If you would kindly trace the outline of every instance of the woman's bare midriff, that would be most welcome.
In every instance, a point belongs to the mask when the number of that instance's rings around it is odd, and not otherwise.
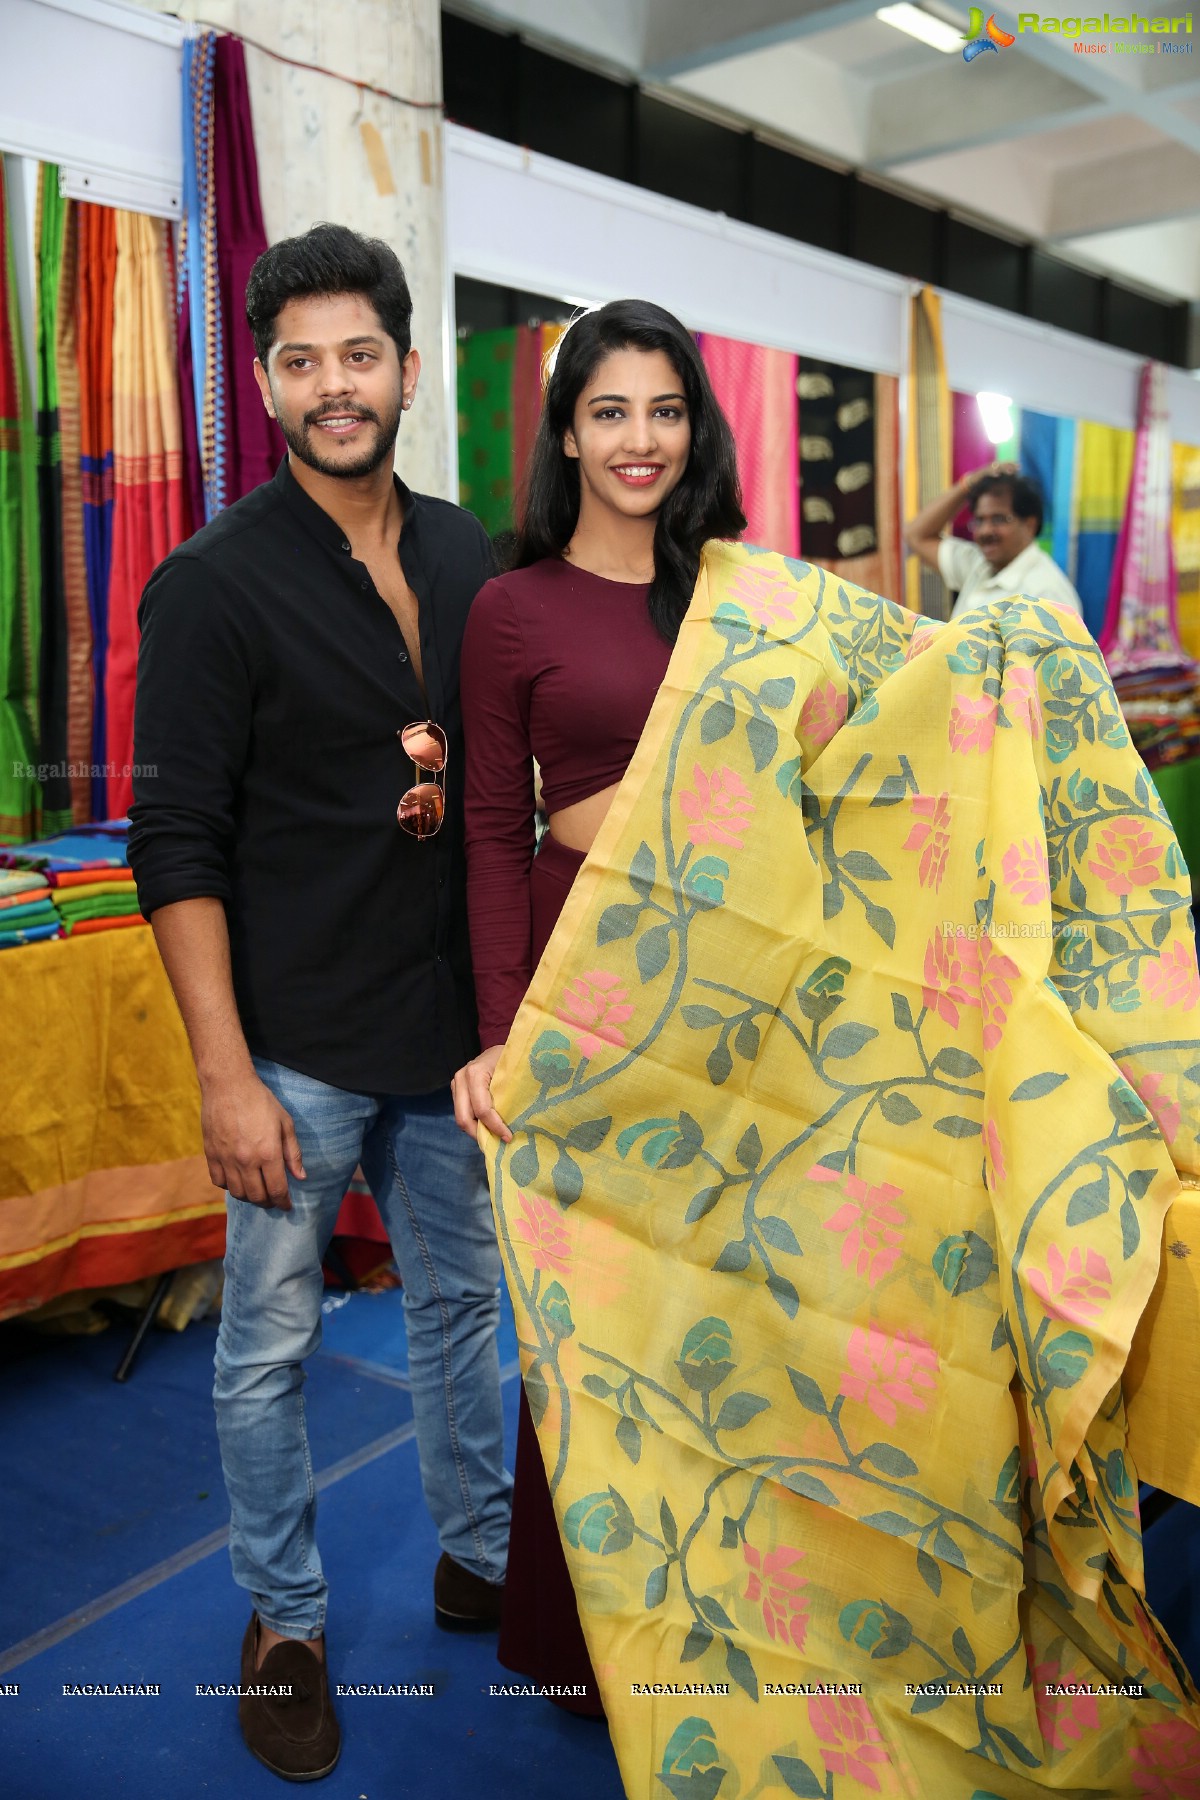
[[[585,854],[590,850],[617,791],[616,783],[581,801],[552,813],[549,818],[550,833],[556,841],[566,847]]]

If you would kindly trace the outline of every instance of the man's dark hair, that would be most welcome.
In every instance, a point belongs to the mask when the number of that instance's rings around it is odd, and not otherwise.
[[[364,237],[345,226],[320,222],[301,235],[279,241],[260,255],[251,270],[246,289],[246,315],[260,362],[266,367],[279,313],[291,300],[358,293],[370,302],[403,361],[411,347],[412,300],[402,266],[393,250],[382,240]]]
[[[519,568],[562,553],[576,528],[580,505],[579,462],[564,453],[564,433],[573,426],[576,401],[604,359],[614,351],[664,352],[680,381],[687,403],[692,442],[685,474],[658,512],[653,548],[655,573],[648,595],[649,617],[662,638],[673,644],[693,594],[703,545],[709,538],[734,539],[746,528],[734,442],[693,337],[672,314],[645,300],[619,300],[582,315],[568,329],[559,346],[525,479],[518,539],[511,566]]]
[[[988,475],[981,478],[970,490],[970,506],[973,515],[981,497],[986,494],[994,494],[1007,500],[1014,517],[1024,520],[1033,519],[1036,536],[1041,534],[1044,517],[1044,499],[1038,483],[1022,473],[1014,477],[1005,475]]]

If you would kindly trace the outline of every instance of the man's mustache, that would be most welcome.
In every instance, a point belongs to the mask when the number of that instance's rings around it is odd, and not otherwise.
[[[304,415],[304,423],[309,426],[330,418],[353,418],[379,424],[378,414],[369,409],[343,406],[334,408],[323,408]]]

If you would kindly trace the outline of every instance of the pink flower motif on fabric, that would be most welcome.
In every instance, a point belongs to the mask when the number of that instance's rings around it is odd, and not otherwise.
[[[1181,1719],[1163,1719],[1139,1729],[1130,1757],[1132,1775],[1137,1794],[1145,1800],[1200,1800],[1200,1732]]]
[[[794,622],[795,590],[785,579],[768,571],[745,570],[737,576],[730,588],[730,599],[742,608],[763,631]]]
[[[1003,1153],[1003,1145],[998,1126],[994,1119],[988,1118],[985,1122],[983,1134],[985,1173],[985,1180],[988,1191],[994,1194],[1006,1178],[1007,1171]]]
[[[1181,1109],[1165,1088],[1165,1077],[1157,1072],[1143,1072],[1139,1074],[1128,1065],[1118,1064],[1122,1074],[1147,1106],[1168,1145],[1173,1142],[1181,1121]]]
[[[1002,868],[1005,885],[1013,896],[1027,906],[1038,906],[1050,898],[1049,872],[1045,844],[1036,840],[1014,842],[1005,852],[1002,861]]]
[[[926,1402],[916,1390],[934,1390],[938,1372],[936,1352],[927,1342],[906,1331],[891,1336],[874,1324],[852,1330],[846,1355],[850,1367],[843,1375],[839,1390],[845,1397],[866,1403],[875,1416],[888,1425],[895,1424],[899,1404],[920,1411],[926,1410]]]
[[[745,1598],[753,1603],[761,1601],[764,1624],[771,1639],[792,1643],[797,1650],[803,1651],[809,1621],[807,1600],[801,1591],[807,1584],[790,1566],[803,1557],[803,1550],[782,1544],[762,1558],[757,1549],[747,1543],[743,1547],[743,1554],[750,1571]]]
[[[839,1181],[847,1197],[824,1226],[826,1230],[844,1234],[841,1255],[842,1268],[864,1279],[872,1286],[894,1266],[902,1250],[902,1229],[908,1222],[908,1215],[891,1203],[902,1195],[903,1189],[887,1182],[871,1187],[860,1177],[849,1173],[844,1178],[818,1164],[808,1171],[810,1179]]]
[[[956,753],[983,752],[991,747],[996,730],[998,706],[996,699],[986,696],[972,697],[960,696],[953,702],[949,724],[949,739],[951,751]]]
[[[889,1754],[864,1696],[812,1696],[807,1701],[810,1725],[821,1746],[822,1759],[828,1772],[849,1778],[874,1791],[881,1790],[876,1768],[890,1764]]]
[[[959,1007],[975,1007],[979,1005],[978,941],[960,936],[939,926],[927,944],[924,963],[923,1005],[955,1030],[960,1026]]]
[[[1065,1674],[1058,1663],[1036,1663],[1032,1646],[1026,1645],[1026,1652],[1031,1668],[1036,1715],[1044,1742],[1054,1749],[1061,1751],[1068,1749],[1071,1741],[1080,1741],[1085,1729],[1098,1729],[1101,1724],[1095,1696],[1047,1694],[1046,1687],[1079,1683],[1080,1678],[1073,1674]]]
[[[684,790],[678,795],[680,810],[689,822],[687,837],[695,845],[713,843],[736,849],[742,847],[742,837],[755,811],[748,788],[738,773],[730,767],[719,768],[707,775],[697,761],[693,770],[693,788]]]
[[[1129,896],[1135,888],[1151,886],[1161,878],[1164,846],[1158,834],[1140,818],[1118,818],[1099,832],[1095,858],[1088,861],[1088,867],[1116,897]]]
[[[984,933],[979,940],[978,959],[978,989],[983,1021],[983,1048],[991,1051],[1000,1043],[1012,998],[1012,983],[1020,973],[1018,963],[996,948],[989,934]]]
[[[921,886],[940,890],[949,850],[951,819],[948,794],[944,792],[940,796],[915,795],[910,802],[910,809],[916,820],[903,845],[904,850],[922,850],[917,876]]]
[[[516,1229],[518,1237],[533,1247],[533,1262],[537,1268],[562,1274],[567,1273],[571,1254],[570,1240],[560,1220],[546,1202],[536,1195],[529,1196],[519,1190],[517,1196],[522,1216],[517,1220]]]
[[[1174,940],[1153,962],[1145,966],[1144,985],[1149,995],[1168,1008],[1178,1007],[1190,1013],[1200,999],[1200,972],[1197,967],[1194,939]]]
[[[621,1028],[633,1015],[635,1008],[628,1000],[628,991],[618,976],[602,970],[594,970],[572,980],[564,987],[555,1016],[576,1031],[581,1052],[588,1057],[597,1055],[605,1044],[623,1049],[627,1040]]]
[[[1040,1298],[1047,1312],[1062,1321],[1085,1325],[1100,1317],[1110,1297],[1112,1278],[1107,1261],[1098,1251],[1074,1246],[1066,1259],[1056,1244],[1048,1247],[1046,1273],[1034,1266],[1028,1273],[1028,1285]]]
[[[937,627],[918,625],[913,630],[905,657],[905,663],[911,662],[931,647],[937,635]]]
[[[1005,673],[1002,691],[1002,697],[1006,711],[1013,724],[1023,727],[1031,738],[1037,738],[1041,733],[1043,720],[1035,673],[1029,667],[1010,667]]]
[[[829,742],[845,721],[847,709],[847,694],[840,691],[831,680],[812,690],[805,701],[801,710],[798,735],[819,749]]]

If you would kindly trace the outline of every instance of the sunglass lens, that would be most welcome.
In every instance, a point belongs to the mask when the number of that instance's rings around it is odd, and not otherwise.
[[[447,758],[447,740],[441,727],[428,720],[406,726],[401,734],[401,743],[406,755],[421,768],[431,772],[439,772],[445,767]]]
[[[397,808],[397,819],[404,830],[419,838],[426,838],[436,833],[442,824],[444,809],[444,800],[441,788],[434,784],[421,784],[408,790],[403,796]]]

